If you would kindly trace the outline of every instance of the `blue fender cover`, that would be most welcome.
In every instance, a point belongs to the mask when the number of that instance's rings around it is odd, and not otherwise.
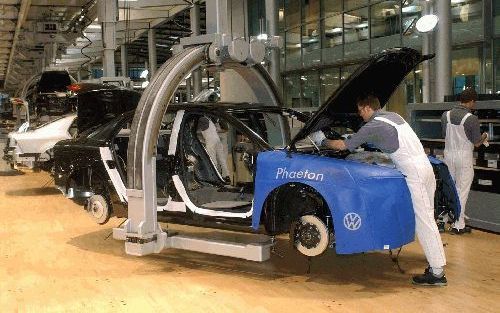
[[[292,153],[282,150],[260,152],[257,157],[257,163],[255,184],[254,207],[252,219],[252,227],[256,230],[259,226],[264,203],[269,194],[278,187],[290,183],[300,183],[308,185],[316,190],[324,198],[332,215],[336,244],[336,252],[340,254],[349,254],[377,250],[398,248],[414,240],[415,226],[415,218],[410,193],[403,175],[395,169],[352,161],[342,160],[324,156]]]

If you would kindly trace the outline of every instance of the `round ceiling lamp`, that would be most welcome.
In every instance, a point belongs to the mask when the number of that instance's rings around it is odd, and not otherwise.
[[[416,26],[417,30],[421,33],[426,33],[432,31],[436,26],[439,20],[439,19],[436,15],[430,14],[429,15],[425,15],[419,18],[417,22],[416,21]]]

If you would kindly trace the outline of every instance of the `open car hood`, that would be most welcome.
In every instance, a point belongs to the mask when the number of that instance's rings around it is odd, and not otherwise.
[[[342,120],[361,121],[357,116],[357,106],[356,101],[358,97],[371,94],[378,97],[382,108],[386,104],[391,95],[400,84],[408,73],[414,69],[420,62],[432,58],[433,55],[422,56],[418,51],[410,48],[392,48],[384,51],[371,57],[368,61],[361,65],[344,83],[339,86],[325,103],[318,109],[290,143],[290,147],[294,147],[297,141],[304,139],[308,135],[325,127],[333,125]],[[356,132],[359,125],[350,125]]]

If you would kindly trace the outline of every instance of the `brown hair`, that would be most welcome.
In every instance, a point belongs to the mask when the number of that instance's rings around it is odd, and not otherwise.
[[[478,97],[477,93],[476,92],[473,88],[469,87],[468,87],[461,93],[460,98],[460,102],[463,103],[467,103],[471,101],[477,101]]]
[[[361,107],[365,107],[368,106],[374,110],[375,111],[381,109],[381,106],[379,100],[376,96],[370,95],[366,96],[364,96],[357,99],[357,106]]]

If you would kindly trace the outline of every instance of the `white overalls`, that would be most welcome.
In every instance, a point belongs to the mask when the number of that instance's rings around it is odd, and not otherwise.
[[[434,195],[436,187],[436,181],[432,167],[417,136],[407,122],[399,125],[392,121],[382,117],[375,117],[374,119],[387,123],[396,128],[398,134],[399,148],[393,153],[389,154],[396,167],[405,177],[411,195],[415,216],[416,234],[429,264],[433,268],[442,268],[446,263],[445,255],[441,239],[434,217]]]
[[[209,124],[207,129],[202,131],[201,132],[205,140],[206,148],[208,154],[213,163],[218,171],[220,166],[221,176],[224,178],[229,176],[229,172],[227,164],[227,147],[225,150],[218,133],[217,129],[214,123],[208,118]]]
[[[465,228],[465,209],[468,196],[474,176],[473,161],[473,152],[474,146],[472,142],[467,138],[464,127],[464,123],[471,113],[466,114],[461,121],[460,125],[455,125],[450,122],[450,110],[447,113],[447,120],[445,144],[444,154],[445,162],[455,183],[459,197],[461,206],[461,211],[459,219],[453,226],[455,228],[459,230]]]

